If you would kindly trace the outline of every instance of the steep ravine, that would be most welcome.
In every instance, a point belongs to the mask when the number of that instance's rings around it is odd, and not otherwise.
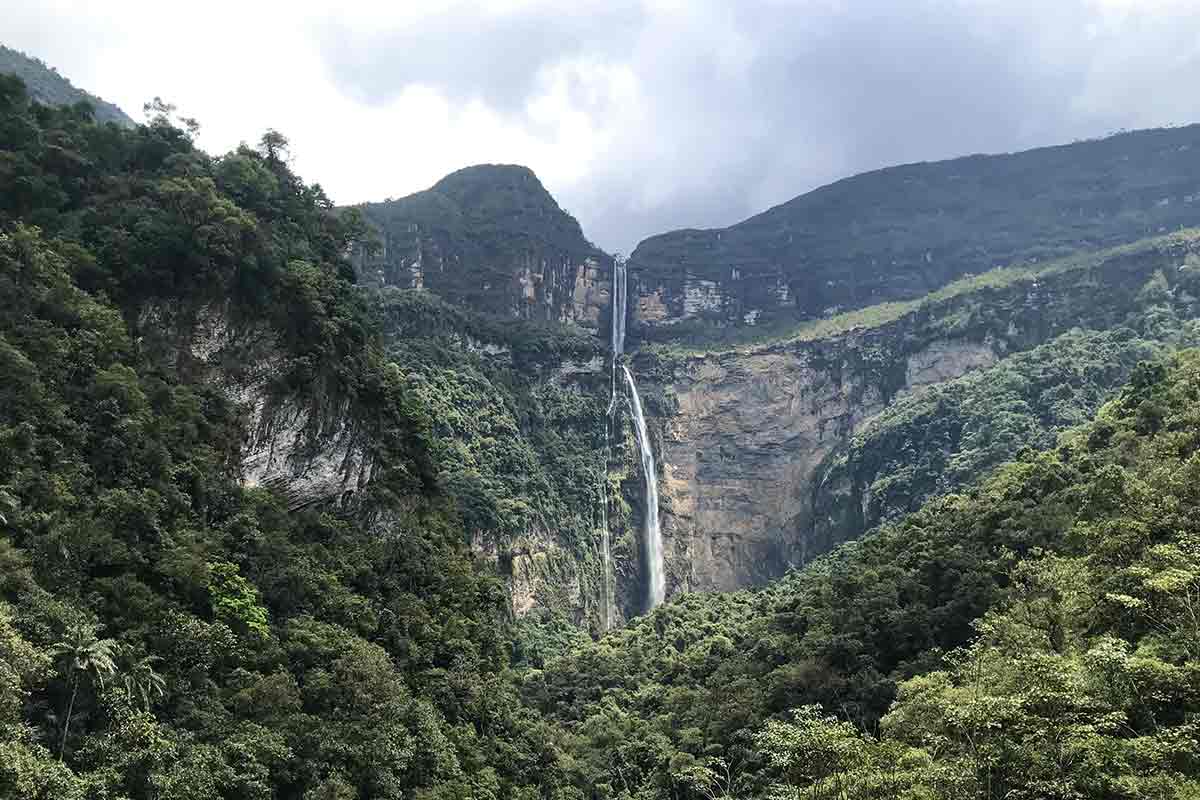
[[[1148,316],[1196,317],[1200,287],[1197,239],[1191,234],[1150,241],[1052,267],[1044,274],[1031,274],[928,301],[886,322],[861,315],[845,330],[820,337],[712,353],[686,354],[661,348],[636,355],[635,368],[646,389],[651,416],[658,416],[663,531],[666,541],[667,592],[732,589],[759,584],[861,532],[890,509],[872,507],[868,487],[873,477],[863,471],[833,469],[856,440],[861,463],[864,432],[882,411],[945,382],[982,370],[1076,328],[1109,330]],[[1116,368],[1099,379],[1115,387],[1125,375]],[[1177,329],[1139,331],[1151,339]]]

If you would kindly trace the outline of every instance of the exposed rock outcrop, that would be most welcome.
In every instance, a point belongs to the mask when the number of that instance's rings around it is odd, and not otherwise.
[[[628,260],[644,326],[663,328],[652,334],[660,340],[683,335],[678,323],[691,321],[691,327],[759,325],[774,318],[809,319],[889,301],[916,298],[961,276],[1027,260],[1044,261],[1083,249],[1107,247],[1196,224],[1200,217],[1200,125],[1144,131],[1007,155],[975,156],[939,162],[897,166],[848,178],[807,193],[725,229],[673,231],[640,242]]]
[[[636,359],[640,376],[659,377],[656,407],[660,417],[663,514],[669,591],[732,589],[760,583],[810,559],[872,524],[865,483],[825,482],[825,464],[891,402],[990,365],[1079,326],[1103,330],[1116,327],[1144,302],[1150,285],[1183,316],[1200,315],[1190,284],[1197,270],[1181,265],[1199,262],[1197,239],[1189,235],[1106,253],[1041,274],[925,302],[890,320],[872,326],[850,325],[842,332],[816,338],[684,357],[647,353]],[[858,513],[828,513],[858,505]]]
[[[612,260],[585,238],[577,221],[561,209],[529,168],[503,165],[484,165],[462,169],[441,180],[431,189],[397,200],[358,206],[378,234],[378,249],[360,248],[353,256],[361,279],[369,284],[426,289],[451,302],[479,311],[534,320],[575,323],[594,330],[601,326],[601,315],[608,307]]]
[[[138,326],[144,333],[139,345],[156,351],[156,362],[216,386],[242,410],[246,438],[242,444],[240,467],[243,485],[268,487],[278,492],[291,510],[326,501],[340,502],[366,487],[373,465],[361,438],[361,428],[347,409],[321,407],[320,398],[282,395],[272,387],[272,379],[282,371],[285,359],[268,326],[252,322],[236,325],[224,304],[209,304],[196,308],[180,308],[151,303],[142,313]]]

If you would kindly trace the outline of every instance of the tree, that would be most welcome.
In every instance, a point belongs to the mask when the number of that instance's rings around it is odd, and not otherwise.
[[[140,701],[140,705],[148,712],[153,698],[164,696],[167,682],[155,669],[155,665],[161,663],[162,659],[155,655],[148,655],[138,659],[129,647],[120,648],[122,659],[121,675],[123,684],[131,701]]]
[[[67,677],[71,691],[65,715],[60,750],[60,762],[64,757],[65,747],[81,677],[85,677],[103,687],[105,679],[117,671],[114,657],[117,644],[111,639],[97,639],[94,632],[89,626],[77,625],[68,632],[67,638],[54,644],[51,648],[51,654]]]
[[[277,130],[269,129],[261,136],[258,151],[271,162],[287,162],[288,156],[289,140]]]

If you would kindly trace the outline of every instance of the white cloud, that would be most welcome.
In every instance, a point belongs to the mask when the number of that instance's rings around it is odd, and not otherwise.
[[[451,170],[479,161],[527,163],[604,247],[629,249],[637,238],[669,227],[726,224],[835,177],[896,162],[1033,146],[1126,128],[1200,119],[1200,23],[1191,0],[688,0],[472,0],[315,3],[214,0],[202,5],[169,2],[49,0],[0,0],[3,41],[55,65],[74,82],[138,115],[143,102],[159,94],[202,122],[201,146],[218,153],[275,127],[291,138],[297,170],[343,203],[397,196],[423,188]]]

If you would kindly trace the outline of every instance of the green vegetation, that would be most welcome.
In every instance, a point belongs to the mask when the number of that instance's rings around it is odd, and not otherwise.
[[[1055,276],[1070,276],[1073,281],[1086,282],[1093,279],[1091,273],[1103,264],[1114,260],[1175,251],[1200,241],[1200,228],[1189,228],[1164,236],[1146,239],[1103,250],[1078,253],[1039,265],[1028,263],[995,268],[981,274],[960,278],[915,299],[882,303],[824,318],[799,322],[782,320],[752,328],[729,328],[718,331],[710,331],[701,338],[651,345],[650,350],[670,358],[728,352],[747,353],[804,342],[812,342],[875,329],[917,314],[935,314],[954,305],[950,301],[957,301],[1023,285],[1028,286]],[[1188,263],[1200,267],[1200,261],[1193,257]]]
[[[1200,535],[1195,515],[1200,448],[1200,353],[1191,350],[1169,366],[1142,364],[1127,389],[1090,424],[1066,437],[1054,450],[1006,465],[969,493],[949,495],[763,590],[726,595],[685,595],[624,629],[525,676],[526,698],[571,729],[578,761],[602,797],[995,798],[1007,797],[1192,798],[1200,789],[1200,648],[1195,629],[1200,598]]]
[[[86,103],[92,108],[96,118],[100,123],[110,122],[129,127],[135,124],[120,108],[76,87],[56,70],[38,59],[26,55],[16,50],[0,45],[0,74],[13,74],[24,82],[31,97],[46,105],[71,106],[81,102]]]
[[[721,326],[740,325],[747,311],[762,311],[762,321],[819,318],[834,309],[851,309],[916,298],[962,277],[1010,264],[1041,263],[1081,251],[1106,248],[1196,225],[1200,217],[1196,202],[1200,194],[1200,125],[1134,132],[1101,139],[1007,155],[979,156],[893,167],[848,178],[815,190],[723,230],[679,230],[642,241],[629,260],[643,287],[663,287],[665,302],[678,304],[687,280],[715,281],[728,302],[718,315],[690,327],[666,326],[652,333],[666,341],[689,335],[702,345],[706,336],[721,337]],[[787,288],[787,300],[780,300],[780,286]]]
[[[303,185],[282,162],[282,136],[212,159],[164,116],[135,129],[96,125],[82,107],[54,108],[29,103],[18,80],[0,78],[0,578],[0,796],[26,798],[515,797],[532,781],[551,788],[559,781],[552,730],[521,707],[508,673],[507,594],[489,570],[477,568],[465,545],[460,515],[438,485],[436,420],[423,402],[420,379],[388,359],[379,318],[340,257],[362,232],[354,215],[336,215],[319,187]],[[313,410],[306,435],[317,448],[351,421],[375,465],[370,486],[349,506],[317,505],[289,514],[281,496],[238,484],[246,409],[222,390],[222,374],[190,347],[201,310],[216,308],[228,322],[230,349],[221,368],[233,377],[264,357],[271,365],[267,397]]]
[[[391,357],[406,368],[412,390],[433,417],[434,453],[441,485],[456,502],[469,539],[496,555],[500,566],[510,578],[532,568],[536,582],[537,616],[548,621],[566,619],[581,627],[599,626],[604,577],[598,547],[604,500],[599,477],[606,468],[605,415],[609,397],[609,374],[601,365],[600,341],[576,328],[491,317],[463,309],[424,291],[384,288],[375,294],[383,318]],[[637,551],[630,541],[616,559],[626,572],[636,567]],[[554,590],[579,582],[579,597],[560,597]],[[554,372],[573,365],[581,372],[558,379]],[[630,613],[638,607],[632,590],[624,603]]]
[[[993,367],[921,391],[893,402],[822,465],[817,481],[812,528],[807,534],[806,551],[818,554],[887,520],[918,509],[928,498],[967,486],[1026,448],[1043,449],[1053,446],[1061,432],[1083,423],[1122,386],[1139,362],[1154,358],[1178,346],[1193,346],[1199,342],[1194,322],[1180,318],[1169,303],[1155,303],[1126,319],[1126,325],[1106,331],[1073,330],[1029,351],[1008,356]]]
[[[1013,360],[994,386],[959,385],[929,399],[949,410],[964,473],[984,468],[1016,438],[1070,424],[1128,371],[1129,386],[1094,419],[1039,455],[1028,451],[967,491],[946,494],[759,592],[684,596],[594,642],[571,624],[572,598],[541,598],[547,615],[512,623],[508,594],[482,550],[504,565],[538,559],[520,542],[526,530],[555,526],[563,560],[542,553],[544,570],[577,570],[582,594],[593,592],[605,373],[564,374],[563,363],[592,360],[597,344],[575,331],[474,315],[422,292],[358,289],[344,255],[365,240],[363,223],[287,170],[281,135],[213,159],[165,115],[132,130],[96,124],[85,108],[31,104],[19,81],[0,76],[0,797],[257,800],[350,798],[602,800],[736,798],[1196,798],[1200,792],[1200,352],[1131,367],[1159,341],[1188,338],[1156,295],[1185,292],[1190,277],[1136,275],[1146,299],[1132,333],[1072,334],[1051,344],[1052,364]],[[304,448],[323,449],[350,430],[372,459],[372,479],[357,496],[289,508],[283,494],[239,481],[248,408],[228,387],[264,363],[266,405],[308,409]],[[879,429],[912,436],[934,410],[910,404]],[[206,357],[201,327],[216,313],[228,342]],[[991,311],[963,304],[946,324],[972,325]],[[977,403],[1008,407],[986,431]],[[1122,298],[1103,319],[1129,318]],[[927,489],[915,478],[905,503]]]
[[[427,190],[400,199],[356,206],[378,234],[377,247],[361,248],[355,259],[365,282],[407,288],[422,287],[455,304],[495,314],[553,321],[563,319],[574,299],[576,268],[588,259],[607,263],[608,257],[585,238],[578,222],[560,207],[529,168],[512,165],[477,165],[452,173]]]

